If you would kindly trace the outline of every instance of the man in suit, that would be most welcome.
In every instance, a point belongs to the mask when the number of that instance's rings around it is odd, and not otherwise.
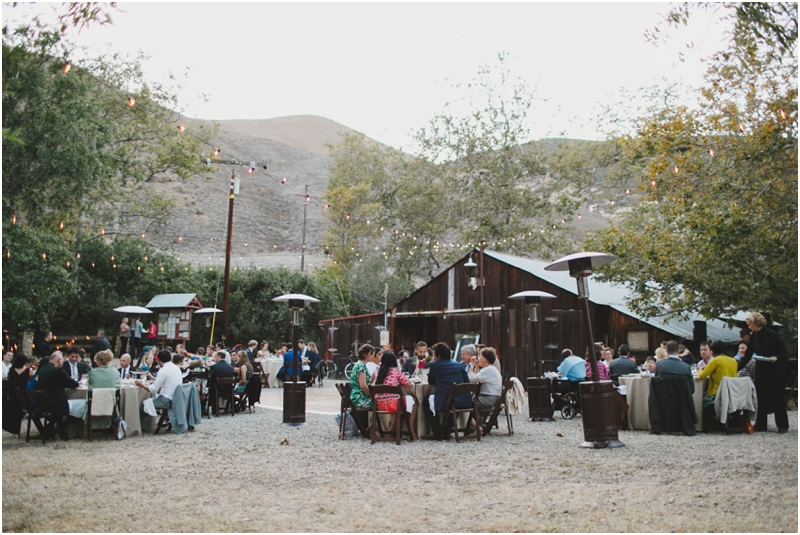
[[[81,357],[79,348],[72,346],[66,350],[67,361],[63,363],[63,367],[69,377],[76,381],[80,379],[82,375],[88,375],[90,368],[85,363],[80,360]]]
[[[209,368],[209,391],[210,399],[214,399],[214,384],[217,379],[230,378],[235,378],[236,374],[232,365],[225,360],[226,352],[218,351],[215,354],[216,363]],[[227,399],[230,397],[230,392],[226,390],[225,392],[220,392],[220,397]]]
[[[128,379],[132,376],[130,374],[132,370],[131,361],[131,356],[125,352],[120,358],[118,371],[121,379]]]
[[[619,356],[615,358],[610,362],[609,367],[611,375],[620,375],[638,373],[638,368],[635,362],[629,359],[628,356],[630,352],[629,348],[626,344],[622,344],[618,350]]]
[[[670,375],[684,375],[688,377],[690,390],[693,394],[695,387],[691,369],[689,365],[682,361],[679,356],[679,346],[677,342],[671,340],[666,343],[667,358],[657,362],[655,376]]]
[[[300,351],[301,373],[301,380],[306,382],[309,387],[320,360],[320,358],[318,354],[307,347],[303,339],[298,339],[298,347]]]
[[[68,440],[66,432],[67,420],[65,420],[69,415],[69,406],[64,388],[75,388],[79,386],[77,381],[70,378],[67,369],[63,367],[63,356],[59,351],[50,356],[50,365],[40,366],[37,375],[37,388],[46,392],[50,395],[55,417],[53,424],[58,435],[64,441]],[[51,426],[46,432],[53,433]]]
[[[438,343],[433,346],[434,357],[429,366],[428,383],[435,386],[434,395],[434,407],[437,413],[444,410],[450,393],[451,384],[469,383],[468,374],[460,364],[451,360],[451,350],[446,343]],[[435,440],[443,440],[442,427],[437,416],[431,411],[429,397],[425,396],[423,400],[423,408],[432,431],[431,435],[425,438]],[[472,402],[471,396],[467,393],[454,398],[453,402],[457,408],[467,408]]]
[[[258,344],[256,340],[250,340],[248,344],[248,348],[246,351],[248,358],[251,363],[255,361],[257,349]]]

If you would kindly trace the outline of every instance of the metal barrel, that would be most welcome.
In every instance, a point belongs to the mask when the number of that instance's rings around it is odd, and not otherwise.
[[[618,432],[615,415],[615,402],[614,398],[616,394],[611,381],[580,382],[579,388],[581,399],[581,412],[583,420],[585,442],[601,442],[618,441]]]
[[[552,420],[553,412],[551,397],[551,379],[540,377],[528,377],[527,380],[529,408],[529,416],[531,421],[547,421]]]

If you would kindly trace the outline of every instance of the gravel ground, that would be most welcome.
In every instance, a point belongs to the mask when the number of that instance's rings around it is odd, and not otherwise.
[[[639,431],[619,432],[626,447],[612,450],[586,450],[578,447],[583,437],[581,418],[531,424],[521,414],[515,418],[515,436],[494,433],[480,442],[371,443],[361,437],[338,441],[334,416],[309,413],[306,427],[283,427],[281,411],[258,407],[255,413],[206,419],[195,432],[110,440],[55,442],[44,445],[3,433],[3,505],[2,528],[4,532],[443,532],[710,532],[798,532],[798,471],[797,412],[790,412],[790,433],[779,436],[770,417],[770,432],[751,435],[653,435]]]

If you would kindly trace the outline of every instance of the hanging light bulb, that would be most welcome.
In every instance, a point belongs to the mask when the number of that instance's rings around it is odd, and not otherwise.
[[[625,191],[626,195],[628,195],[632,192],[631,191],[630,189],[626,189]]]
[[[148,257],[146,254],[144,257],[144,261],[146,262],[148,261]]]
[[[117,265],[116,267],[116,264],[112,264],[112,269],[116,269]]]
[[[12,220],[11,218],[12,225],[15,225],[16,223],[16,215],[12,215]]]
[[[41,256],[42,256],[42,260],[46,260],[46,254],[44,251]]]
[[[656,185],[656,180],[654,179],[652,179],[650,183],[651,183],[651,186],[655,187]]]
[[[214,240],[214,238],[210,238],[210,242],[213,242]]]
[[[780,112],[781,118],[786,121],[787,117],[785,110],[781,109]]]
[[[164,270],[163,265],[161,268],[160,266],[160,271],[163,272]]]
[[[215,157],[219,155],[221,150],[221,149],[218,148],[214,150],[213,154]]]
[[[9,259],[10,257],[10,250],[7,250],[6,253],[6,258]]]
[[[610,203],[613,207],[615,205],[615,201],[613,198],[610,202]]]
[[[93,268],[95,267],[95,263],[93,261],[91,264],[92,269]]]
[[[286,178],[285,176],[283,179],[282,177],[281,184],[286,184],[287,179]]]
[[[110,256],[110,260],[113,262],[115,258],[113,254]]]
[[[743,123],[739,123],[739,129],[740,133],[744,133],[744,127]]]
[[[711,158],[714,158],[715,154],[713,149],[709,149],[709,151],[708,151]]]
[[[678,174],[679,172],[679,167],[677,166],[675,166],[674,170],[675,174]]]
[[[582,215],[580,214],[577,215],[578,219],[581,219],[582,217]]]
[[[176,257],[176,259],[179,263],[180,261],[180,257],[178,257],[180,256]]]
[[[350,219],[350,215],[349,213],[347,214],[346,215],[345,219],[348,220]]]
[[[69,62],[65,64],[63,68],[63,73],[66,74],[71,70],[71,65]]]
[[[104,236],[105,235],[105,231],[104,228],[101,228],[100,233],[101,236]]]
[[[76,259],[79,260],[80,260],[81,256],[79,252],[77,253],[76,254]]]
[[[185,131],[185,126],[181,125],[177,127],[179,132],[181,132],[181,133]]]
[[[145,233],[142,233],[141,236],[142,239],[145,239]]]
[[[137,271],[141,271],[141,267],[139,266],[137,266]]]
[[[64,224],[62,220],[59,224],[59,230],[63,230]]]
[[[307,195],[305,197],[305,202],[308,203],[310,201],[310,197],[311,196]]]
[[[180,235],[178,238],[178,242],[182,242],[182,238]]]
[[[128,99],[128,103],[129,107],[133,107],[135,103],[135,99],[133,97],[129,97]]]

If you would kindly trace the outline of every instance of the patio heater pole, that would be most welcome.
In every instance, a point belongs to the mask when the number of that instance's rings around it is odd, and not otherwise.
[[[612,381],[600,381],[594,346],[592,324],[588,300],[589,296],[587,279],[593,272],[593,268],[608,264],[617,259],[612,255],[595,252],[585,252],[566,256],[544,267],[548,271],[569,271],[570,276],[576,279],[579,299],[583,299],[589,338],[589,360],[592,373],[591,381],[581,382],[579,386],[584,429],[584,441],[580,446],[586,448],[609,448],[626,446],[619,440],[615,416],[615,392]]]
[[[539,421],[548,422],[553,421],[553,412],[551,398],[551,381],[543,377],[541,365],[542,353],[542,339],[541,324],[539,316],[542,299],[556,298],[555,296],[546,292],[535,290],[518,292],[508,298],[513,299],[524,299],[526,305],[529,309],[529,316],[528,321],[532,323],[534,365],[533,370],[534,377],[527,377],[529,404],[529,421]]]

